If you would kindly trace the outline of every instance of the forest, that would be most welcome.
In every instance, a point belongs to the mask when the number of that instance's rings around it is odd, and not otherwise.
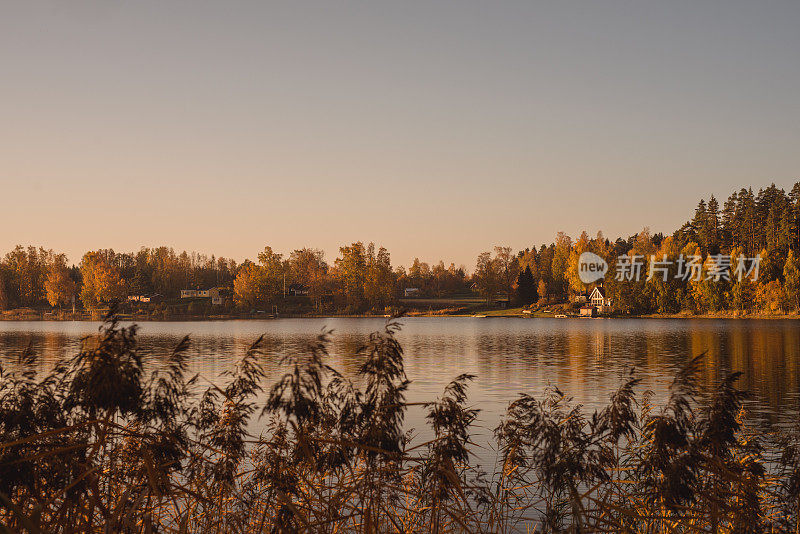
[[[239,263],[229,258],[177,251],[168,247],[142,248],[136,252],[116,252],[110,248],[85,252],[78,265],[71,264],[65,254],[35,246],[18,246],[4,255],[0,264],[0,310],[31,309],[107,309],[111,303],[142,295],[159,297],[162,308],[179,297],[182,289],[221,287],[227,297],[218,311],[267,310],[286,303],[287,287],[301,287],[305,309],[321,313],[389,313],[400,308],[410,289],[415,298],[446,299],[481,296],[489,308],[500,297],[516,306],[539,307],[566,301],[593,289],[578,278],[577,261],[583,252],[591,251],[612,264],[619,256],[642,257],[644,274],[654,260],[673,263],[668,276],[619,281],[611,272],[602,283],[618,314],[657,314],[730,312],[779,314],[797,312],[800,302],[800,186],[797,182],[788,193],[774,184],[755,193],[747,187],[733,193],[721,204],[713,195],[700,201],[688,221],[670,235],[651,233],[647,227],[629,237],[612,241],[599,232],[592,238],[585,230],[575,240],[561,231],[553,242],[516,251],[505,245],[480,254],[471,269],[442,261],[431,265],[416,258],[410,266],[393,266],[388,249],[369,243],[358,242],[340,247],[337,257],[328,263],[322,250],[300,247],[284,257],[267,245],[256,257]],[[722,255],[731,258],[735,269],[737,257],[760,258],[758,276],[717,280],[707,276]],[[689,280],[675,272],[678,257],[700,257],[704,276]],[[198,309],[206,314],[214,310],[207,306]]]

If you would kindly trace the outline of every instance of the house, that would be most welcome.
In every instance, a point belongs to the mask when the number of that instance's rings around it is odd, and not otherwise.
[[[407,297],[411,297],[418,296],[420,293],[420,289],[415,287],[411,287],[409,288],[405,288],[404,291],[404,296]]]
[[[574,303],[580,304],[584,304],[588,302],[588,295],[585,293],[579,293],[581,294],[573,295],[570,300]]]
[[[207,290],[208,297],[211,299],[211,305],[224,305],[224,296],[222,295],[222,291],[218,288],[211,288]]]
[[[210,298],[212,303],[220,305],[224,302],[219,288],[211,288],[207,289],[182,289],[180,297],[183,299],[186,298]]]
[[[598,308],[592,305],[588,304],[580,307],[580,317],[593,317],[597,316]]]
[[[298,283],[293,283],[288,286],[287,290],[288,296],[307,296],[309,292],[308,287],[302,284]]]
[[[145,303],[153,303],[160,302],[163,297],[159,294],[155,294],[151,295],[129,295],[127,298],[128,301],[138,302]]]
[[[612,311],[612,300],[606,297],[603,287],[598,286],[594,288],[589,297],[589,302],[592,306],[596,307],[599,313],[608,313]]]
[[[493,299],[495,305],[501,308],[506,309],[510,307],[510,302],[511,300],[510,295],[506,292],[499,292]]]

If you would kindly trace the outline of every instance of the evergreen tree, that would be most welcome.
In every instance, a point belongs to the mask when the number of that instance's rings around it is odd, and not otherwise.
[[[524,306],[530,305],[538,300],[538,297],[536,283],[531,270],[529,266],[519,273],[517,280],[517,287],[516,291],[519,302]]]
[[[707,246],[710,253],[714,254],[718,253],[720,244],[719,240],[720,226],[719,204],[712,194],[708,203],[705,224],[705,232],[708,241]]]
[[[695,214],[691,224],[692,229],[700,245],[707,250],[708,242],[708,238],[707,231],[708,227],[707,216],[707,210],[705,200],[701,199],[695,211]]]
[[[736,213],[738,199],[736,191],[725,201],[721,216],[721,233],[720,238],[723,248],[730,250],[733,246],[734,236],[738,236]]]
[[[789,194],[790,212],[790,229],[791,235],[790,244],[792,249],[796,251],[800,249],[800,182],[796,182]]]
[[[757,239],[757,233],[756,229],[757,223],[757,217],[755,201],[752,189],[746,189],[742,188],[739,193],[739,200],[736,213],[738,232],[738,244],[744,247],[745,254],[752,254],[760,249]]]

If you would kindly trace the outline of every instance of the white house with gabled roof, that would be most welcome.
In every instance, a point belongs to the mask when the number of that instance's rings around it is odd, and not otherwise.
[[[605,292],[603,287],[597,285],[590,294],[589,301],[592,306],[596,307],[599,313],[608,313],[612,311],[612,303],[611,299],[606,297]]]

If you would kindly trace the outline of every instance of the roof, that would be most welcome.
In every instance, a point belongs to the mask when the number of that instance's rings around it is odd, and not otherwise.
[[[593,296],[595,292],[598,292],[601,297],[604,298],[605,298],[605,294],[603,289],[601,286],[596,286],[592,292],[592,294]]]

